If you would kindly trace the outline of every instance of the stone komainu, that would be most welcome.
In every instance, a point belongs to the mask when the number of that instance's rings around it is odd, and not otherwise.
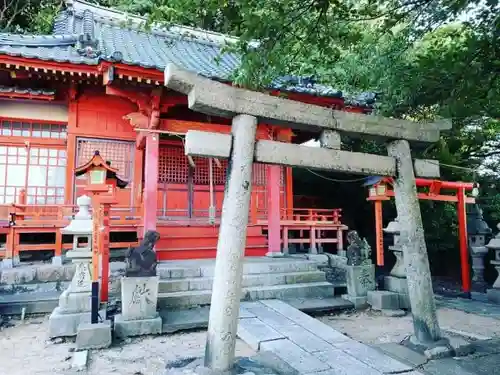
[[[154,231],[147,231],[139,246],[135,247],[129,247],[126,257],[127,261],[125,276],[132,277],[145,277],[156,276],[156,271],[157,263],[156,252],[154,251],[154,247],[160,236],[158,232]]]
[[[348,231],[347,240],[349,244],[346,251],[347,255],[347,264],[353,266],[357,266],[371,263],[371,249],[369,245],[365,239],[361,239],[356,231]]]

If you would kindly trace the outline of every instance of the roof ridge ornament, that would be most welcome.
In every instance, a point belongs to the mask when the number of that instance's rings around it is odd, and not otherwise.
[[[99,41],[95,38],[94,27],[94,15],[92,11],[86,9],[83,13],[82,33],[79,37],[79,40],[77,52],[81,55],[90,58],[97,58],[102,53],[99,49]]]

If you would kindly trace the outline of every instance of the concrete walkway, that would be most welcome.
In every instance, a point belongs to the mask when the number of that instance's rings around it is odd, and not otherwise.
[[[412,367],[388,356],[377,350],[350,338],[293,307],[279,300],[265,300],[257,302],[242,302],[242,312],[239,319],[238,336],[255,350],[270,351],[286,362],[301,374],[334,375],[351,375],[355,374],[372,375],[403,373],[410,375],[422,375],[417,371],[412,371]]]

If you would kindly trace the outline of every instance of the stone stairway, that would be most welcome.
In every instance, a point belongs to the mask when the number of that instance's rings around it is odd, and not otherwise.
[[[244,265],[242,300],[279,299],[306,298],[326,298],[341,294],[345,284],[333,284],[326,281],[325,272],[318,270],[318,262],[302,259],[284,258],[246,257]],[[158,271],[160,278],[158,305],[161,309],[172,309],[206,305],[210,304],[215,262],[213,259],[206,260],[167,261],[159,264]]]
[[[339,308],[350,308],[338,297],[332,302],[333,297],[343,295],[345,288],[345,281],[331,283],[326,281],[325,272],[318,270],[319,262],[298,258],[282,258],[246,257],[244,265],[242,300],[276,299],[295,300],[295,306],[301,310],[324,311]],[[50,313],[58,304],[59,295],[67,288],[74,272],[74,265],[31,264],[8,269],[0,269],[0,314],[11,315],[20,314],[24,308],[26,314]],[[161,261],[158,265],[158,274],[160,278],[158,306],[162,311],[181,312],[196,306],[205,306],[210,305],[215,259],[195,259],[191,260]],[[120,298],[120,279],[124,273],[125,262],[110,262],[110,296],[112,301]],[[203,309],[203,314],[196,312],[196,321],[206,322],[208,316]],[[169,325],[177,327],[178,323],[169,321]]]

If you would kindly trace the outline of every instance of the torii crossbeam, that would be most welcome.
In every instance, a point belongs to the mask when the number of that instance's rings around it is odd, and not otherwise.
[[[232,118],[231,135],[194,131],[187,131],[185,149],[187,155],[229,159],[227,177],[218,242],[205,359],[205,365],[216,371],[227,371],[233,366],[241,290],[243,260],[250,199],[252,164],[256,162],[321,169],[369,175],[374,174],[393,177],[397,211],[401,222],[406,264],[408,271],[407,278],[416,338],[423,342],[437,341],[441,336],[438,324],[420,210],[415,185],[415,172],[423,177],[439,177],[439,169],[436,162],[412,161],[409,142],[434,142],[439,139],[440,131],[452,127],[449,123],[420,123],[338,111],[310,104],[306,104],[234,87],[207,79],[168,64],[165,74],[165,85],[169,88],[187,95],[189,108],[207,114]],[[256,129],[259,122],[320,133],[326,148],[317,149],[271,141],[255,141]],[[341,135],[376,138],[388,142],[388,156],[354,153],[340,150]]]

